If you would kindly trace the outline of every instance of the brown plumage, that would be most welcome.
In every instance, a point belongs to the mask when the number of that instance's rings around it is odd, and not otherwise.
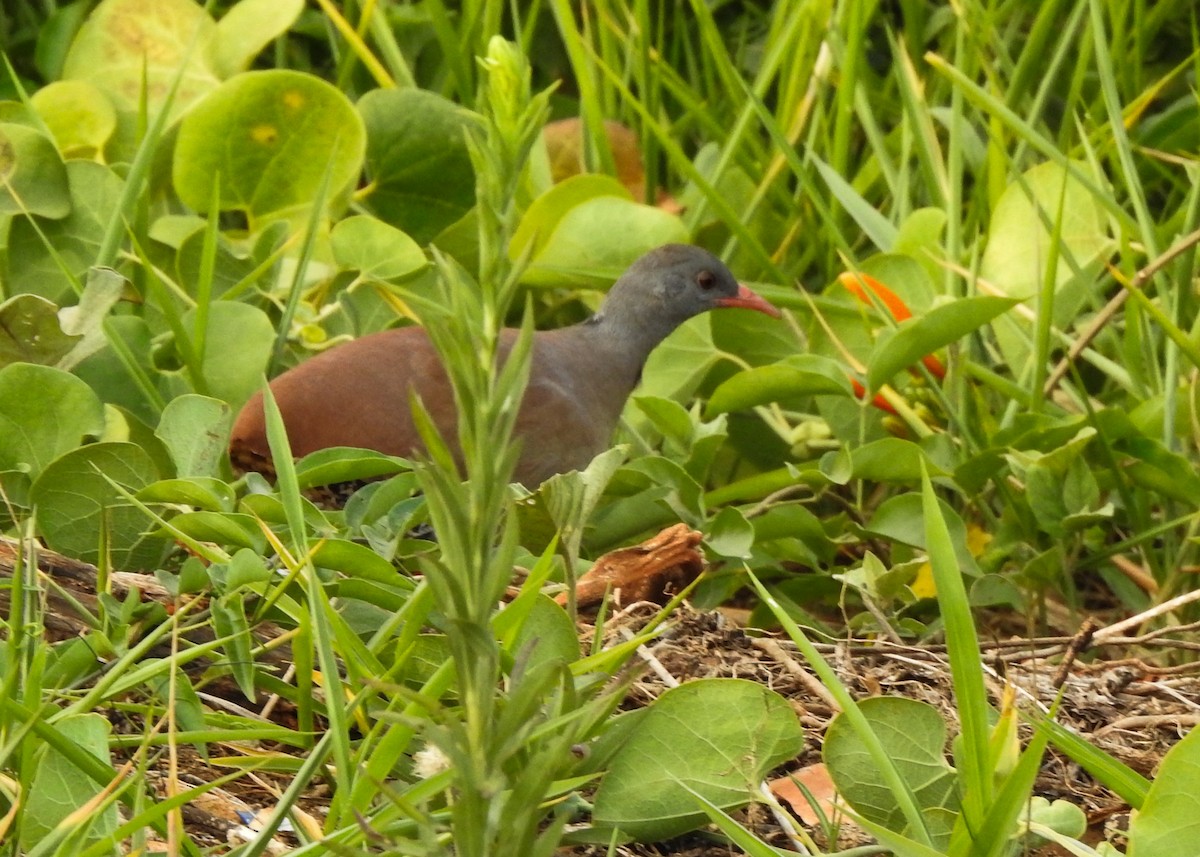
[[[645,362],[653,348],[686,319],[710,309],[740,307],[778,316],[777,309],[739,283],[719,260],[702,249],[685,245],[666,245],[641,256],[613,286],[597,314],[581,324],[534,334],[529,382],[517,417],[516,434],[524,440],[514,479],[532,488],[552,475],[586,466],[593,456],[607,448],[627,398],[638,383]],[[372,334],[323,352],[270,382],[287,430],[293,453],[298,456],[333,446],[362,447],[405,457],[422,448],[410,412],[409,393],[415,390],[445,438],[454,439],[456,419],[453,394],[439,356],[422,327],[406,327]],[[230,442],[230,460],[238,470],[271,470],[261,393],[254,394],[237,417]],[[517,332],[508,328],[501,333],[500,354],[505,357]]]

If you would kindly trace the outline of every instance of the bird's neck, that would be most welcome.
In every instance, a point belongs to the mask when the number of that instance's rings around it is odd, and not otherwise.
[[[631,370],[635,376],[640,377],[641,369],[651,353],[677,326],[676,322],[664,319],[658,312],[646,311],[639,313],[625,312],[621,306],[613,307],[605,305],[590,319],[580,325],[587,339],[610,355],[610,360]]]

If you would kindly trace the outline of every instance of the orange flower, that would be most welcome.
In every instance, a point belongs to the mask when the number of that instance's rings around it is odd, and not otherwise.
[[[884,306],[896,322],[902,322],[912,317],[912,313],[903,300],[881,282],[866,274],[859,272],[844,272],[837,277],[838,281],[860,301],[869,305],[874,304],[867,290]],[[947,370],[936,355],[930,354],[922,357],[922,362],[931,373],[940,380],[944,379]]]

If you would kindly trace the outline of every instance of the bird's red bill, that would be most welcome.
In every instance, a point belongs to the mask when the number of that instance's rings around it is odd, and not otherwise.
[[[715,304],[720,307],[727,308],[743,308],[758,311],[777,318],[781,316],[780,310],[743,284],[739,284],[739,291],[735,296],[718,299]]]

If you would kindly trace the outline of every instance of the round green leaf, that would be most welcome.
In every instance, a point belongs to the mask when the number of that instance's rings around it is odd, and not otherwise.
[[[274,328],[270,320],[262,310],[247,304],[228,301],[216,301],[210,306],[207,344],[202,364],[202,375],[212,396],[236,406],[245,402],[260,385],[268,364],[274,338]],[[193,309],[183,316],[184,327],[189,329],[195,324]]]
[[[215,35],[211,42],[211,58],[217,73],[223,78],[227,78],[245,69],[257,54],[272,41],[285,32],[296,20],[304,6],[304,0],[241,0],[228,10],[217,24]]]
[[[232,410],[226,402],[203,396],[190,394],[173,398],[165,408],[155,433],[163,442],[169,451],[177,473],[181,477],[217,476],[225,450],[226,441],[232,422]]]
[[[1200,729],[1194,727],[1163,759],[1140,811],[1134,815],[1130,825],[1128,857],[1185,857],[1195,853],[1195,843],[1200,840],[1200,796],[1196,789],[1196,779],[1200,766]]]
[[[160,109],[178,76],[180,81],[171,109],[171,117],[177,117],[218,85],[219,81],[209,62],[206,48],[216,26],[202,6],[189,0],[103,0],[80,29],[65,60],[62,78],[90,81],[107,94],[120,111],[136,112],[144,91],[152,114]]]
[[[80,379],[58,369],[18,362],[0,370],[0,470],[25,470],[35,479],[54,458],[79,446],[84,437],[99,437],[105,428],[104,407],[92,390]]]
[[[324,186],[328,172],[328,188],[333,196],[348,190],[359,177],[365,149],[365,129],[353,106],[338,89],[312,75],[286,70],[246,72],[225,82],[182,120],[173,160],[173,181],[180,198],[197,212],[208,212],[214,183],[218,183],[219,208],[242,210],[253,220],[299,212],[311,204]]]
[[[113,105],[98,87],[84,80],[63,80],[54,82],[39,90],[31,98],[31,103],[53,135],[59,150],[65,158],[95,158],[116,130],[117,118]]]
[[[69,816],[92,802],[98,801],[102,787],[52,745],[40,745],[31,768],[31,782],[24,802],[19,841],[10,843],[15,853],[33,853],[39,850],[37,846],[51,842],[53,833],[60,825],[70,826]],[[108,742],[112,726],[101,713],[71,714],[56,720],[54,727],[62,739],[94,756],[102,766],[108,766],[111,757]],[[105,806],[95,802],[88,814],[88,826],[81,829],[75,841],[79,849],[111,834],[119,823],[117,808],[112,802]]]
[[[1079,268],[1087,268],[1095,264],[1111,251],[1113,244],[1109,235],[1105,211],[1085,185],[1071,176],[1061,164],[1049,162],[1032,168],[1006,189],[997,202],[990,224],[987,244],[981,261],[980,276],[1009,295],[1023,299],[1032,296],[1045,280],[1055,223],[1061,209],[1061,240],[1053,279],[1058,289],[1075,278],[1069,259]],[[1087,162],[1071,161],[1071,167],[1085,174],[1092,172]]]
[[[857,706],[894,763],[901,778],[908,783],[921,811],[944,809],[957,810],[957,774],[945,761],[946,726],[938,711],[926,703],[898,697],[875,697],[861,701]],[[845,714],[837,716],[829,725],[822,752],[823,759],[838,790],[851,806],[865,817],[892,830],[903,830],[905,823],[904,816],[876,763]]]
[[[127,443],[100,443],[77,448],[53,461],[34,482],[31,491],[31,500],[36,505],[39,528],[48,546],[68,556],[95,563],[100,559],[101,529],[107,530],[109,553],[115,567],[122,570],[137,570],[153,567],[165,552],[166,542],[147,534],[153,523],[146,514],[123,498],[109,479],[133,493],[157,478],[158,474],[150,456],[139,446]]]
[[[71,207],[66,170],[57,150],[50,140],[31,128],[16,124],[0,123],[0,216],[24,213],[29,213],[51,218],[65,218]]]
[[[617,751],[595,796],[594,821],[599,828],[619,827],[623,833],[649,842],[672,837],[704,823],[707,819],[688,788],[724,809],[748,804],[766,771],[799,753],[803,738],[795,713],[783,697],[753,682],[735,679],[696,680],[667,691],[645,712],[623,746]]]
[[[71,160],[66,165],[70,196],[70,210],[64,218],[32,224],[28,218],[14,218],[10,229],[7,257],[7,286],[10,291],[38,294],[60,305],[73,301],[88,271],[96,262],[105,232],[118,211],[124,180],[108,167],[91,161]]]
[[[382,280],[396,280],[413,274],[427,266],[428,262],[419,245],[405,233],[391,225],[368,215],[357,215],[340,220],[332,230],[331,241],[334,257],[340,268],[359,271],[368,276]]]
[[[475,202],[475,177],[466,142],[466,130],[478,126],[478,116],[434,93],[416,89],[375,89],[361,98],[356,106],[367,129],[367,167],[373,188],[367,203],[380,218],[401,229],[420,243],[426,243],[465,215]]]
[[[52,365],[69,352],[81,337],[68,335],[63,332],[59,318],[57,305],[39,296],[28,294],[19,294],[0,305],[0,367],[19,362],[36,363],[44,365]]]
[[[632,196],[626,187],[615,178],[601,174],[586,173],[571,177],[555,185],[535,199],[523,216],[510,242],[509,255],[515,262],[531,248],[535,254],[541,251],[563,217],[573,208],[588,200],[603,196],[610,196],[632,201]]]
[[[614,280],[641,255],[662,244],[687,242],[689,235],[680,218],[665,211],[614,196],[602,196],[590,199],[572,208],[561,217],[555,230],[524,274],[523,281],[531,285],[595,287],[599,281]]]

